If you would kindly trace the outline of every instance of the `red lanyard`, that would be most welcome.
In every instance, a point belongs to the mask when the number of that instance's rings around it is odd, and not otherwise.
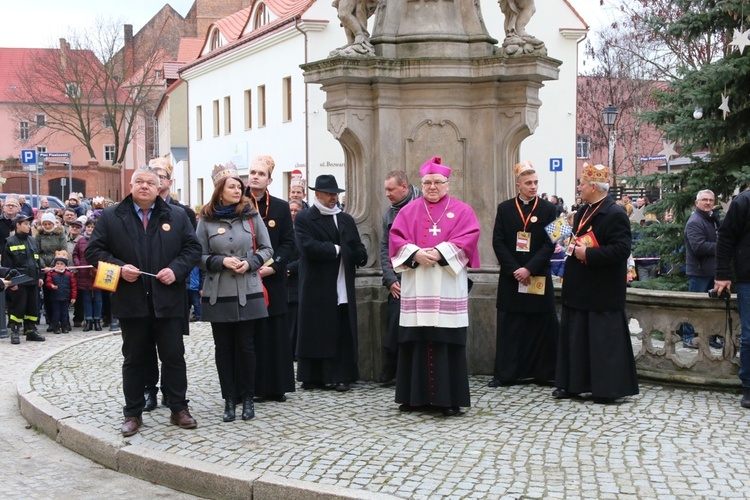
[[[517,196],[515,201],[520,216],[523,223],[523,230],[525,233],[527,225],[533,214],[533,213],[537,206],[538,202],[538,197],[535,197],[535,201],[533,206],[530,212],[525,219],[520,205]]]
[[[589,221],[602,205],[601,201],[597,206],[591,213],[588,217],[587,215],[591,206],[590,204],[579,221],[578,226],[575,232],[576,236],[578,236],[581,229],[581,227],[585,227],[587,222]]]

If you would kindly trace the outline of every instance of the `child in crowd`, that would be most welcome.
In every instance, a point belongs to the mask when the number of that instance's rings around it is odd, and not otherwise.
[[[60,256],[54,258],[54,269],[48,273],[45,286],[49,293],[52,306],[52,319],[53,333],[57,334],[62,333],[69,333],[71,329],[70,325],[69,308],[71,304],[75,304],[77,296],[77,287],[75,275],[71,271],[67,269],[68,261],[65,257]]]
[[[193,314],[189,321],[201,321],[201,292],[205,276],[205,272],[196,267],[191,272],[187,284],[188,291],[189,307],[192,307]]]

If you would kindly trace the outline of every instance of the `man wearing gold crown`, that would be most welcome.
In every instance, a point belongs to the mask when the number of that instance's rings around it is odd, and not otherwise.
[[[162,363],[163,389],[168,399],[171,412],[170,422],[182,428],[195,428],[198,424],[190,414],[186,397],[187,381],[183,337],[187,332],[187,300],[185,279],[200,260],[201,248],[191,223],[181,208],[170,205],[158,196],[160,182],[157,172],[149,166],[137,168],[131,178],[131,193],[118,205],[105,209],[96,225],[85,252],[85,259],[96,268],[100,262],[121,266],[121,278],[111,299],[113,315],[120,319],[122,332],[124,416],[121,432],[124,437],[135,435],[143,422],[141,417],[145,402],[146,372],[155,344]]]
[[[477,268],[480,264],[478,245],[480,227],[473,209],[467,204],[448,195],[451,169],[443,164],[440,157],[433,157],[422,165],[420,172],[424,196],[409,203],[400,210],[393,223],[390,234],[389,251],[394,270],[402,275],[398,365],[395,398],[401,411],[432,407],[441,409],[446,417],[460,414],[460,408],[470,406],[470,397],[466,356],[466,345],[468,333],[468,267]]]
[[[550,385],[555,375],[556,348],[559,326],[555,305],[554,289],[552,284],[550,260],[555,248],[544,227],[556,219],[557,210],[555,204],[537,197],[538,176],[531,162],[525,161],[513,167],[518,195],[498,205],[493,234],[493,247],[500,266],[497,299],[497,337],[494,373],[488,386],[496,387],[513,385],[525,379],[532,379],[537,383]]]
[[[562,293],[562,312],[555,382],[556,388],[552,396],[558,399],[565,399],[589,392],[595,403],[607,404],[639,392],[632,346],[625,312],[627,260],[631,250],[631,228],[627,215],[608,194],[610,169],[602,165],[591,166],[585,163],[578,191],[586,205],[576,213],[573,225],[574,241],[568,248],[569,257],[566,261]]]

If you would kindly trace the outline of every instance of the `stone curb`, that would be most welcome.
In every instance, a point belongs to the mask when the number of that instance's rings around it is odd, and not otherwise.
[[[206,498],[270,500],[321,499],[352,499],[371,500],[397,497],[383,494],[285,478],[264,472],[243,471],[184,457],[138,445],[131,445],[118,435],[111,434],[89,425],[78,422],[75,417],[53,405],[35,391],[31,385],[32,376],[40,366],[54,356],[74,345],[118,334],[114,332],[85,339],[57,350],[39,360],[26,369],[16,383],[20,413],[30,424],[61,445],[112,470],[190,494]]]

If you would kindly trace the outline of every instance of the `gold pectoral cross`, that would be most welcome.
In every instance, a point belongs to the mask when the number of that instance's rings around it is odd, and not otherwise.
[[[429,230],[428,231],[432,233],[433,236],[437,236],[437,234],[441,232],[441,229],[438,228],[436,223],[433,223],[433,227]]]

